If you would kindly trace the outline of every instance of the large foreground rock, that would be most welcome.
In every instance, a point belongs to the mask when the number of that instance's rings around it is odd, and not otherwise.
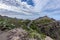
[[[1,32],[0,35],[0,40],[36,40],[38,39],[30,38],[29,37],[29,33],[21,28],[18,28],[11,30],[7,32],[2,32],[0,31]]]
[[[39,40],[41,39],[31,38],[29,37],[29,33],[21,28],[17,28],[13,29],[7,32],[4,32],[0,31],[0,40]],[[54,40],[49,37],[46,37],[45,40]]]

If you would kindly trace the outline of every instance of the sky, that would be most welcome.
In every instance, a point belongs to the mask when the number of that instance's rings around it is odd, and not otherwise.
[[[0,15],[11,17],[14,17],[24,19],[33,19],[31,20],[38,18],[38,17],[42,17],[47,15],[49,17],[53,18],[57,20],[60,20],[60,0],[0,0]]]

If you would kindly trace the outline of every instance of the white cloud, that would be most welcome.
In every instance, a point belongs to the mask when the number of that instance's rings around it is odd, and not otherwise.
[[[0,9],[4,9],[17,12],[20,13],[26,14],[27,15],[31,15],[32,13],[31,14],[30,10],[22,8],[23,7],[29,8],[26,3],[24,6],[23,2],[21,5],[23,6],[21,7],[10,6],[3,3],[0,3]]]
[[[46,5],[49,0],[33,0],[33,1],[35,5],[34,10],[38,12],[41,12],[43,7]]]
[[[7,9],[8,10],[17,12],[21,14],[22,13],[26,15],[30,15],[34,14],[33,17],[34,15],[35,17],[35,13],[38,14],[40,15],[38,16],[45,16],[43,15],[53,16],[51,15],[55,16],[53,15],[59,13],[60,13],[60,0],[55,0],[57,1],[53,0],[33,0],[35,6],[28,5],[26,2],[21,2],[21,0],[16,0],[18,3],[19,4],[21,5],[19,7],[6,5],[7,4],[1,4],[0,2],[0,9]],[[28,1],[29,0],[27,0],[27,1]],[[28,16],[28,18],[29,18],[29,17]],[[59,14],[59,15],[60,15],[60,14]],[[32,17],[32,16],[31,16],[31,17]]]
[[[17,12],[22,13],[27,15],[31,15],[37,11],[34,11],[35,7],[32,6],[27,4],[26,2],[21,2],[21,0],[16,0],[16,2],[19,2],[17,3],[21,5],[19,7],[8,5],[5,4],[1,2],[0,5],[0,9],[4,9]],[[8,1],[9,1],[10,0],[8,0]],[[12,2],[13,2],[13,1],[12,0]]]

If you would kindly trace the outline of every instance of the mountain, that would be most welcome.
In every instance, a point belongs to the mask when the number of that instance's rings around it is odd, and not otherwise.
[[[46,16],[39,18],[36,20],[34,20],[33,24],[35,24],[34,27],[35,25],[37,29],[38,26],[39,33],[41,31],[43,33],[48,36],[49,36],[55,40],[60,40],[60,21],[56,20],[52,18],[50,18]]]
[[[0,17],[0,29],[1,31],[5,31],[8,30],[6,31],[14,29],[15,31],[15,28],[21,28],[25,30],[29,33],[30,36],[28,37],[31,37],[39,39],[39,40],[42,39],[46,38],[46,36],[48,36],[55,40],[60,40],[60,22],[59,21],[52,18],[46,17],[48,16],[40,17],[39,18],[34,20],[30,20],[26,19],[26,20],[21,19],[11,18],[4,16],[5,17],[1,16]]]

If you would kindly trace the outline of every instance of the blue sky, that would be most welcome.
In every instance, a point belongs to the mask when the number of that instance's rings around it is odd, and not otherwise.
[[[0,0],[0,15],[5,15],[6,16],[19,18],[26,19],[35,19],[39,17],[45,16],[46,15],[57,20],[60,20],[60,0],[8,0],[8,2],[5,0]],[[3,1],[4,1],[4,2],[3,3]]]
[[[29,1],[25,0],[20,0],[23,2],[27,2],[28,5],[30,5],[34,6],[34,4],[32,0],[27,0]]]

